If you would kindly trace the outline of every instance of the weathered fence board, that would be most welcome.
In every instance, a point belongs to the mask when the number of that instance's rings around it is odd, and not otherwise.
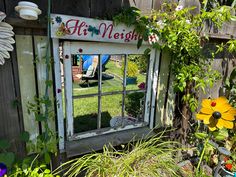
[[[141,10],[143,14],[150,14],[150,13],[152,9],[152,4],[153,6],[152,2],[153,4],[152,0],[147,0],[149,1],[145,0],[147,1],[139,0],[135,0],[135,4],[136,2],[135,6]]]
[[[69,0],[71,1],[65,0],[52,0],[52,13],[55,13],[67,15],[79,16],[88,17],[90,16],[90,1],[88,0]]]
[[[0,11],[5,12],[5,8],[4,1],[0,1]]]
[[[37,78],[38,88],[39,97],[43,97],[45,95],[45,91],[46,83],[45,85],[46,77],[46,63],[45,65],[46,57],[46,51],[47,41],[47,37],[39,36],[34,36],[34,43],[36,59]],[[53,111],[54,105],[53,84],[50,88],[49,86],[49,97],[52,102],[52,104],[49,110],[52,111]],[[49,126],[51,130],[55,130],[55,118],[52,114],[53,117],[50,117],[49,120]],[[52,68],[50,68],[49,73],[49,80],[53,81],[52,80]],[[44,111],[46,110],[42,110],[40,111]],[[51,56],[50,59],[48,60],[51,60]]]
[[[7,59],[4,65],[0,65],[0,118],[0,139],[5,139],[10,140],[11,145],[11,149],[21,156],[24,152],[24,148],[22,142],[20,142],[19,137],[21,130],[22,130],[20,117],[18,115],[18,111],[17,106],[20,106],[18,100],[17,101],[16,89],[18,89],[15,83],[13,73],[14,73],[11,59]]]
[[[170,77],[169,65],[171,60],[171,58],[168,53],[168,51],[162,51],[162,54],[160,62],[160,69],[158,81],[157,99],[156,106],[156,122],[155,122],[157,127],[161,127],[163,126],[172,124],[170,120],[173,119],[168,116],[173,116],[172,107],[174,106],[173,101],[172,93],[169,93],[169,87],[171,87],[168,82]]]
[[[29,132],[30,132],[31,137],[29,138],[33,139],[37,136],[39,131],[37,122],[35,122],[34,116],[31,112],[29,115],[27,106],[29,102],[32,103],[34,102],[34,97],[36,94],[36,85],[35,76],[34,65],[33,63],[34,61],[32,36],[26,36],[16,35],[16,41],[17,53],[18,63],[19,75],[21,95],[21,100],[24,119],[24,129]]]
[[[225,87],[224,89],[225,82],[227,77],[229,77],[232,71],[236,65],[236,59],[232,59],[226,58],[224,59],[220,58],[222,59],[217,58],[219,59],[215,59],[212,66],[213,68],[221,73],[222,77],[221,79],[215,82],[212,88],[209,88],[207,89],[205,94],[203,94],[203,93],[199,95],[199,100],[201,101],[202,99],[211,98],[216,98],[220,96],[225,96]]]
[[[104,20],[104,17],[108,19],[112,19],[112,17],[116,14],[124,7],[136,6],[134,5],[137,4],[133,2],[137,0],[115,0],[117,1],[111,0],[91,0],[90,8],[91,10],[90,16],[95,18],[98,17],[103,17]],[[146,2],[150,2],[148,1],[143,1]],[[138,0],[141,1],[143,0]]]

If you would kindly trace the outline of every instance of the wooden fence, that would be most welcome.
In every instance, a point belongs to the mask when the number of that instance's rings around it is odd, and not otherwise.
[[[31,0],[38,4],[43,13],[38,21],[26,21],[19,18],[14,9],[14,8],[20,0],[0,0],[0,11],[4,11],[7,15],[6,21],[14,26],[15,37],[16,41],[15,49],[11,55],[11,59],[6,60],[6,64],[0,67],[0,138],[11,139],[12,149],[20,155],[24,155],[25,151],[25,146],[19,139],[19,134],[24,130],[30,131],[32,135],[37,135],[39,130],[39,125],[35,124],[27,113],[27,108],[21,106],[32,100],[33,96],[41,93],[40,86],[41,85],[39,75],[36,74],[40,64],[35,64],[34,61],[37,54],[38,46],[45,42],[46,30],[46,24],[47,0]],[[68,1],[64,0],[52,0],[52,12],[54,13],[96,18],[111,19],[113,15],[119,12],[124,7],[135,6],[141,9],[144,13],[148,13],[153,8],[160,8],[161,0],[75,0]],[[163,51],[161,57],[159,71],[158,86],[156,101],[157,100],[155,121],[157,126],[167,126],[172,125],[174,116],[174,109],[175,95],[173,91],[173,77],[170,75],[169,70],[170,56],[168,55],[168,51]],[[208,95],[201,96],[201,98],[210,96],[216,97],[222,94],[224,80],[235,66],[236,60],[234,59],[228,59],[227,56],[222,56],[214,61],[214,67],[221,72],[224,76],[222,80],[218,81],[212,89],[207,92]],[[26,83],[20,79],[22,76],[28,78]],[[221,38],[230,38],[229,34],[228,36],[224,36]],[[31,75],[25,75],[25,72],[31,73]],[[27,48],[28,53],[23,51]]]

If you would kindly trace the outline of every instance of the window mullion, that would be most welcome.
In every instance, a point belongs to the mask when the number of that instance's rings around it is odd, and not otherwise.
[[[102,91],[101,93],[102,87],[102,68],[101,55],[98,55],[98,110],[97,125],[97,129],[100,129],[101,127],[101,106],[102,108],[101,103],[101,95]]]
[[[124,55],[124,64],[123,79],[123,88],[122,103],[122,117],[124,117],[125,111],[125,103],[126,89],[126,80],[127,66],[127,55]]]

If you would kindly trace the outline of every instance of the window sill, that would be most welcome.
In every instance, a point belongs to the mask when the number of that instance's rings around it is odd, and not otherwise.
[[[111,144],[114,146],[120,145],[121,144],[125,144],[131,141],[132,139],[139,140],[143,138],[146,138],[155,134],[147,127],[139,127],[141,128],[136,128],[107,134],[97,136],[88,138],[86,138],[74,141],[66,141],[66,150],[67,158],[91,152],[100,150],[102,149],[104,145],[108,145]]]

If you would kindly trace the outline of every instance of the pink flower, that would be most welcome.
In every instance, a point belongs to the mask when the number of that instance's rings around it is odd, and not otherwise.
[[[159,38],[156,34],[152,34],[148,36],[148,40],[149,44],[151,44],[159,42]]]
[[[138,85],[139,89],[144,90],[146,85],[145,84],[143,81],[142,83],[141,83]]]

